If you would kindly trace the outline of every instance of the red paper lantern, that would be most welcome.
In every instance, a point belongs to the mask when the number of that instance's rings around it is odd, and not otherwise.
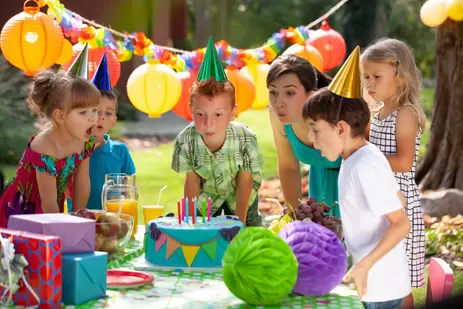
[[[188,121],[192,121],[192,115],[191,110],[189,105],[190,101],[190,90],[194,82],[196,81],[198,72],[196,69],[195,71],[185,72],[181,72],[177,73],[177,77],[181,80],[182,84],[182,92],[180,98],[178,102],[172,110],[176,115]]]
[[[111,49],[107,48],[90,48],[88,51],[88,64],[89,80],[92,80],[96,70],[102,58],[104,53],[106,53],[108,64],[108,68],[112,87],[115,87],[120,77],[121,67],[117,57]],[[73,54],[71,60],[61,66],[67,71],[70,66],[83,48],[85,45],[78,43],[73,46]]]
[[[313,46],[319,51],[323,58],[323,71],[327,72],[341,64],[346,54],[346,44],[341,34],[334,30],[330,27],[326,20],[322,22],[321,28],[311,33],[307,43]]]

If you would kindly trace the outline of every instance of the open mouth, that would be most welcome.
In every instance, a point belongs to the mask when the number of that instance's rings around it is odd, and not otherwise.
[[[98,129],[104,129],[103,126],[99,125],[95,127]]]
[[[88,128],[87,128],[86,132],[87,136],[91,136],[92,134],[92,132],[95,127],[96,126],[92,126]]]

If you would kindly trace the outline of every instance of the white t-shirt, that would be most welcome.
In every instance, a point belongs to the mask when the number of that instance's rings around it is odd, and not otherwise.
[[[389,225],[386,214],[402,209],[402,204],[396,193],[400,190],[389,164],[382,152],[372,144],[368,143],[342,162],[338,180],[339,190],[339,200],[343,230],[347,249],[351,253],[354,264],[358,263],[376,247],[383,237]],[[404,240],[403,240],[380,260],[373,265],[368,274],[367,292],[361,301],[370,302],[379,302],[400,299],[411,293],[409,272]]]

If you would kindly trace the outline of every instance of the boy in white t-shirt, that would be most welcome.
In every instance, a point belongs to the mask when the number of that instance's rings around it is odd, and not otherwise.
[[[410,229],[410,223],[404,211],[400,190],[387,160],[380,150],[365,140],[365,133],[371,115],[367,103],[360,97],[359,52],[358,46],[341,69],[328,88],[321,89],[311,96],[303,109],[303,117],[307,119],[311,128],[311,138],[314,142],[314,147],[320,150],[322,155],[333,162],[341,155],[343,159],[338,180],[339,190],[339,200],[342,224],[347,249],[351,253],[354,265],[343,279],[347,282],[353,280],[365,308],[370,309],[374,308],[391,309],[401,308],[403,298],[411,292],[410,280],[404,241]]]

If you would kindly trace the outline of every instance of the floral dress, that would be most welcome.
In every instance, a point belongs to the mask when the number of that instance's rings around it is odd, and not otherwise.
[[[57,203],[62,213],[64,209],[64,203],[66,199],[65,193],[65,189],[69,187],[69,192],[72,192],[72,185],[73,177],[77,169],[81,162],[90,156],[93,151],[95,142],[93,137],[86,142],[84,149],[81,153],[58,159],[54,157],[38,153],[33,151],[30,146],[35,137],[32,137],[27,146],[27,148],[23,154],[16,171],[16,176],[8,180],[5,184],[5,188],[0,200],[0,227],[6,228],[9,216],[21,214],[38,214],[43,213],[36,176],[36,171],[45,172],[52,176],[56,176],[57,188]]]

